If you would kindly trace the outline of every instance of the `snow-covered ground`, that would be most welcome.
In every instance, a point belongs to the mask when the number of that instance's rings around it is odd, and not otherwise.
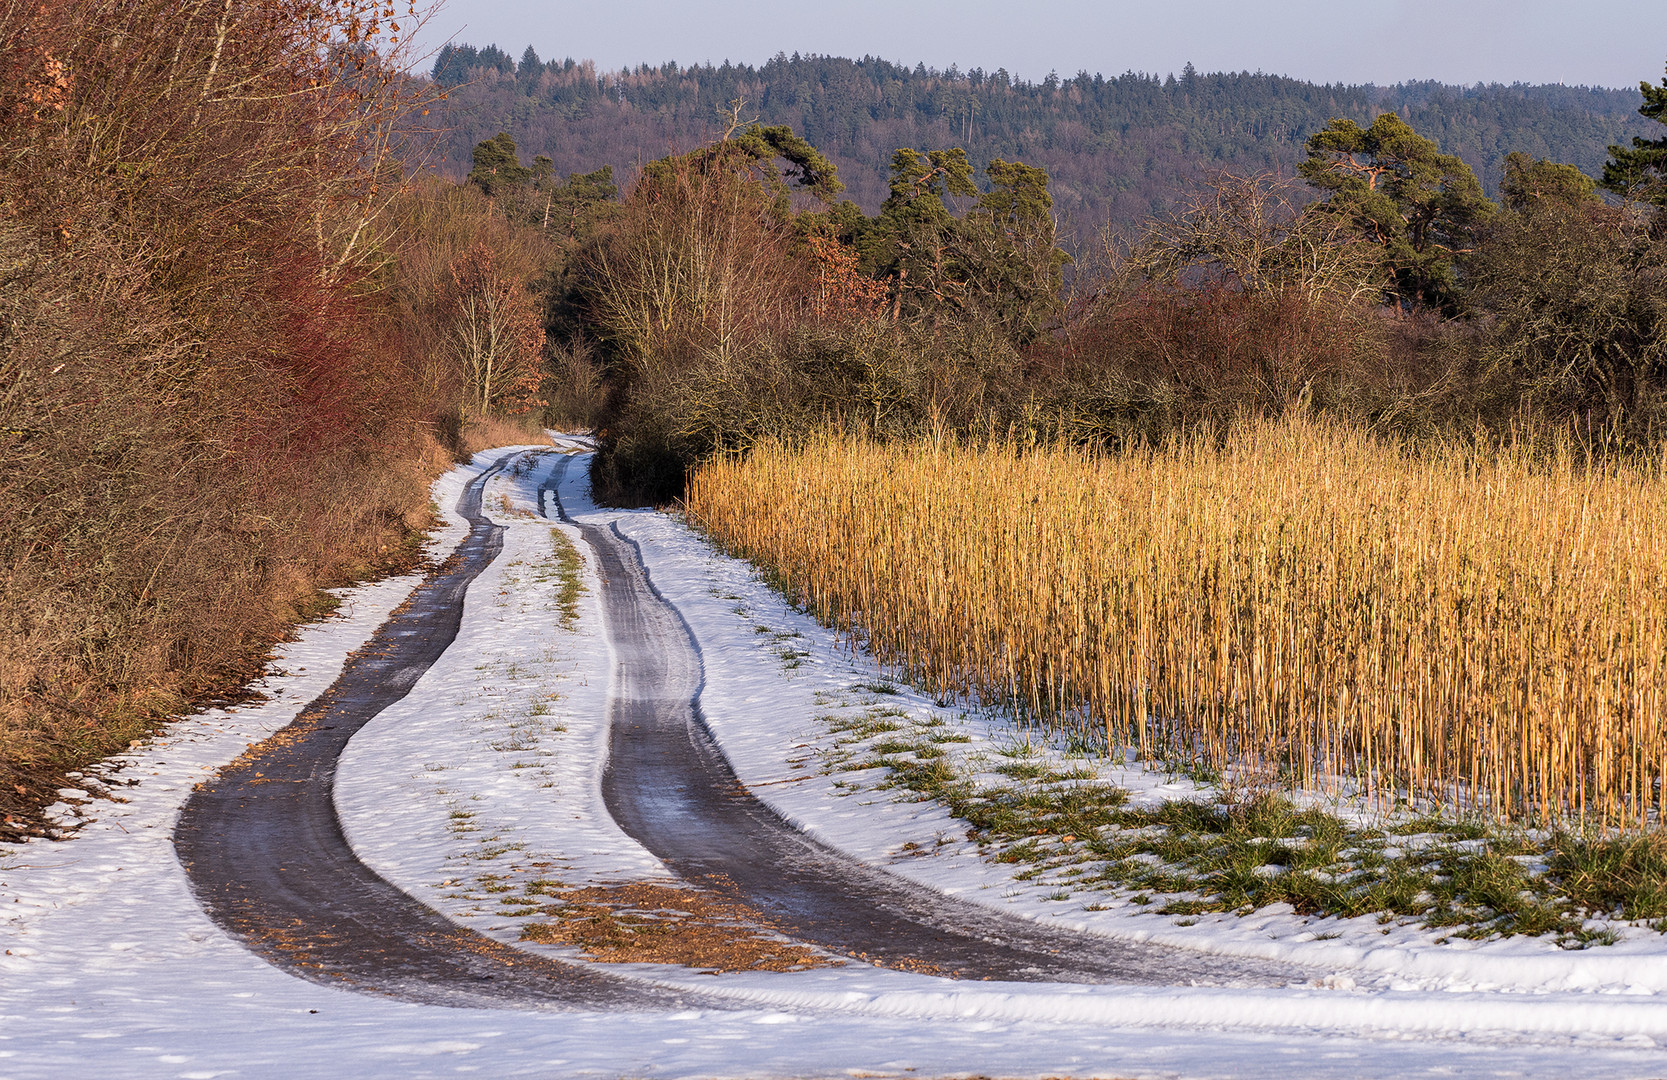
[[[1014,867],[984,862],[943,810],[872,790],[875,774],[827,773],[816,765],[832,741],[822,717],[864,707],[855,686],[881,676],[769,591],[746,566],[720,556],[666,515],[596,510],[585,493],[584,458],[573,460],[560,494],[572,514],[613,522],[640,548],[655,585],[687,618],[705,662],[704,714],[743,780],[791,819],[832,845],[959,896],[1096,933],[1158,939],[1222,955],[1277,957],[1314,966],[1313,984],[1254,991],[957,983],[854,964],[805,972],[708,975],[638,964],[611,970],[732,997],[735,1010],[655,1014],[553,1013],[411,1005],[311,984],[277,971],[224,936],[195,904],[168,837],[191,784],[290,720],[415,584],[407,578],[346,591],[340,614],[303,630],[262,683],[267,702],[192,716],[67,790],[62,814],[80,823],[75,838],[0,850],[0,1078],[79,1075],[215,1077],[502,1075],[565,1076],[1079,1075],[1161,1077],[1664,1076],[1667,1062],[1667,951],[1656,934],[1574,954],[1526,941],[1458,948],[1370,920],[1308,922],[1276,909],[1184,926],[1085,894],[1058,901],[1059,884],[1012,881]],[[664,867],[616,828],[599,799],[610,661],[589,560],[577,618],[563,625],[552,528],[589,555],[575,530],[536,518],[537,488],[560,464],[545,454],[491,479],[484,509],[507,528],[502,555],[471,586],[458,641],[411,692],[355,736],[341,762],[336,803],[360,857],[402,888],[465,924],[510,942],[519,939],[528,885],[667,879]],[[885,703],[922,717],[936,714],[987,745],[1015,738],[999,721],[962,717],[906,690]],[[502,452],[492,452],[435,484],[449,521],[436,543],[449,548],[467,531],[449,512],[464,485]],[[1168,778],[1128,771],[1118,781],[1161,798]]]

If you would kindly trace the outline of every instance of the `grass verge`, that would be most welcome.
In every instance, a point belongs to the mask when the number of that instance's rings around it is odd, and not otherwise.
[[[1613,944],[1630,923],[1667,933],[1667,838],[1653,834],[1615,836],[1512,828],[1484,822],[1402,815],[1372,826],[1297,800],[1265,785],[1222,785],[1200,799],[1137,800],[1129,790],[1103,778],[1091,754],[1065,755],[1025,740],[992,749],[939,715],[918,716],[864,682],[820,719],[833,739],[821,755],[823,771],[834,775],[874,771],[877,776],[837,781],[850,791],[863,786],[907,799],[937,801],[961,821],[986,858],[1016,866],[1015,879],[1051,888],[1050,900],[1104,894],[1188,924],[1204,914],[1251,912],[1283,903],[1302,916],[1352,918],[1375,915],[1380,923],[1427,927],[1446,938],[1483,940],[1512,935],[1549,935],[1564,949]]]

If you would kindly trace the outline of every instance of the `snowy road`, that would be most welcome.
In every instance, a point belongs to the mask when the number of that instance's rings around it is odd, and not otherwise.
[[[265,959],[301,977],[433,1004],[683,1008],[694,995],[670,993],[566,963],[525,953],[459,926],[382,879],[357,859],[344,836],[332,801],[336,761],[352,736],[386,707],[404,698],[457,638],[467,588],[500,553],[503,529],[481,514],[482,490],[514,455],[505,455],[465,488],[456,508],[471,528],[457,549],[350,659],[340,678],[293,722],[196,788],[183,810],[173,839],[196,895],[218,925]]]
[[[349,661],[341,677],[291,724],[195,789],[175,828],[175,845],[197,896],[217,924],[269,961],[301,977],[431,1004],[683,1008],[703,998],[614,977],[597,968],[534,955],[460,926],[391,885],[357,859],[343,834],[333,799],[336,760],[356,732],[409,691],[455,641],[469,584],[500,554],[503,530],[480,512],[484,487],[515,455],[505,455],[464,489],[456,508],[471,530],[453,554]],[[609,752],[601,792],[614,821],[689,884],[748,904],[791,938],[871,963],[950,978],[1004,981],[1283,986],[1321,973],[1249,959],[1224,960],[1176,948],[1064,932],[960,901],[854,860],[804,836],[745,790],[698,718],[702,668],[697,644],[674,608],[651,588],[636,548],[614,529],[577,525],[598,566],[607,637],[615,658],[608,706]],[[540,488],[540,512],[560,511],[559,486],[573,460],[563,455],[549,483]]]
[[[1314,922],[1274,910],[1182,928],[1104,895],[1058,900],[1063,890],[983,859],[940,807],[899,801],[853,774],[814,768],[827,747],[826,716],[863,707],[851,693],[880,674],[665,515],[600,510],[589,503],[581,468],[529,451],[485,455],[435,485],[449,522],[436,539],[447,551],[473,536],[501,536],[502,550],[468,585],[450,647],[350,738],[328,719],[309,721],[317,736],[345,741],[332,786],[341,835],[395,924],[424,911],[443,957],[466,940],[467,962],[399,972],[341,951],[300,979],[246,946],[231,896],[214,901],[220,922],[206,915],[169,841],[195,788],[240,770],[237,759],[299,718],[421,583],[406,578],[346,592],[341,616],[304,629],[263,682],[264,704],[199,713],[67,789],[58,813],[77,835],[0,850],[0,1080],[98,1073],[138,1077],[672,1076],[1115,1076],[1146,1077],[1667,1076],[1667,958],[1653,935],[1582,955],[1511,940],[1435,950],[1414,932],[1359,919]],[[585,965],[576,947],[522,941],[550,889],[700,879],[710,866],[633,820],[609,762],[614,670],[630,660],[608,633],[607,600],[621,573],[673,604],[698,646],[703,724],[748,795],[726,805],[779,840],[787,822],[809,836],[799,849],[892,882],[905,896],[952,895],[980,920],[1017,918],[1033,941],[1069,934],[1107,956],[1150,956],[1153,940],[1174,945],[1173,986],[1053,982],[956,980],[857,962],[811,970],[708,973],[662,964]],[[571,619],[560,614],[551,529],[579,546],[587,591]],[[1234,971],[1284,972],[1307,966],[1329,977],[1272,986],[1216,986]],[[614,568],[585,542],[593,530],[627,541]],[[541,492],[556,492],[574,523],[553,525],[538,514]],[[487,990],[469,984],[485,965],[526,970]],[[998,722],[964,721],[967,738],[1011,739]],[[472,487],[481,495],[479,521],[448,512]],[[925,715],[934,705],[904,690],[885,704]],[[602,986],[625,996],[600,1009],[578,1000]],[[308,785],[273,782],[252,787],[262,793]],[[824,947],[853,947],[841,930]],[[790,924],[791,900],[772,916]]]

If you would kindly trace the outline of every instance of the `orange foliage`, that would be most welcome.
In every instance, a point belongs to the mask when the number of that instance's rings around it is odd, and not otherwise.
[[[883,310],[886,294],[885,284],[864,275],[858,269],[859,258],[855,251],[832,237],[818,234],[806,237],[816,274],[816,290],[811,299],[811,311],[819,320],[846,320],[877,315]]]

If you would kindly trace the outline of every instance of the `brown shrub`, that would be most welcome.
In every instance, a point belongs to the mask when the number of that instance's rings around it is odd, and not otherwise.
[[[416,370],[415,395],[419,400],[462,401],[468,394],[468,375],[451,343],[455,324],[456,282],[452,274],[470,250],[490,249],[496,275],[529,288],[554,274],[562,262],[562,247],[540,230],[505,219],[473,185],[457,185],[430,178],[410,185],[391,208],[390,218],[395,237],[395,256],[383,275]]]
[[[1035,376],[1077,437],[1093,442],[1161,441],[1170,432],[1203,424],[1218,426],[1246,415],[1277,416],[1297,402],[1322,404],[1362,416],[1372,407],[1362,388],[1383,378],[1387,322],[1373,309],[1353,302],[1311,297],[1295,289],[1243,290],[1219,281],[1186,286],[1146,282],[1104,300],[1074,322],[1066,336],[1052,346],[1032,351]]]
[[[394,419],[367,412],[355,394],[318,394],[319,384],[278,379],[258,366],[227,364],[238,384],[191,377],[206,355],[182,335],[158,299],[124,279],[119,261],[45,251],[13,225],[0,234],[0,318],[14,330],[0,342],[8,392],[0,404],[0,517],[0,639],[0,796],[7,811],[18,811],[56,786],[51,775],[122,745],[190,701],[235,690],[294,621],[319,610],[318,589],[410,561],[417,531],[426,525],[425,476],[442,458]],[[371,339],[360,343],[359,363],[389,362]],[[100,282],[106,303],[75,291],[88,276]]]
[[[49,798],[61,772],[113,750],[190,702],[236,691],[295,620],[322,609],[318,589],[411,561],[427,515],[424,477],[444,457],[413,421],[440,403],[413,392],[407,344],[376,282],[386,258],[386,209],[399,184],[387,171],[406,98],[399,74],[372,51],[385,25],[362,0],[300,6],[269,0],[191,7],[154,0],[50,0],[0,9],[0,54],[12,78],[0,92],[0,589],[0,799],[8,831],[29,830],[28,809]]]

